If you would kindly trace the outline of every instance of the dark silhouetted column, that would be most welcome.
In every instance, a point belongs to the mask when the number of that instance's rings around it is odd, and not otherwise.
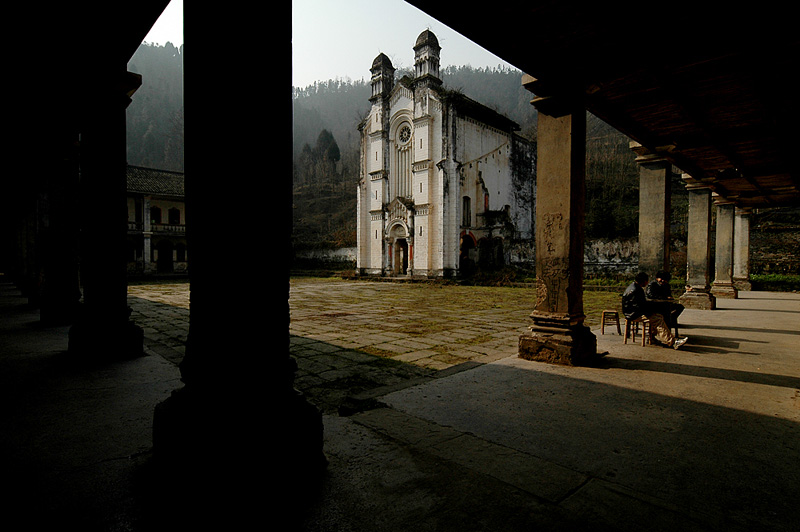
[[[224,520],[263,519],[264,491],[243,478],[262,478],[271,491],[278,492],[266,504],[277,511],[276,522],[284,523],[290,505],[304,503],[320,482],[326,461],[323,451],[322,413],[294,388],[296,361],[290,356],[289,269],[291,254],[291,180],[271,180],[260,177],[262,134],[246,134],[248,124],[274,122],[279,114],[238,95],[239,89],[231,81],[247,70],[258,53],[252,50],[218,66],[212,76],[205,73],[199,59],[187,67],[187,87],[192,86],[192,100],[205,103],[186,135],[197,143],[188,153],[185,164],[186,228],[190,284],[190,322],[185,356],[179,368],[183,385],[155,408],[153,438],[155,462],[166,470],[166,478],[179,482],[189,502],[199,508],[206,503],[225,509],[228,503],[236,510],[223,513]],[[230,216],[235,218],[235,229],[226,216],[220,216],[220,185],[233,177],[246,188],[247,194],[240,195]],[[291,169],[291,138],[285,135],[283,149],[279,148],[276,168]],[[267,261],[248,274],[242,274],[242,260],[265,256]],[[213,41],[198,39],[195,59],[213,50]],[[277,120],[287,132],[291,127],[291,108],[285,107],[284,120]],[[262,239],[265,220],[270,227],[270,237]],[[265,219],[265,204],[271,205],[271,214]]]
[[[124,63],[116,67],[105,65],[102,71],[88,73],[81,93],[83,109],[80,131],[80,198],[77,207],[80,216],[81,236],[80,249],[81,275],[84,300],[77,319],[70,331],[69,353],[92,358],[107,359],[134,357],[143,355],[143,334],[141,329],[129,320],[130,310],[127,304],[127,268],[126,245],[127,223],[126,174],[126,107],[131,101],[130,97],[141,82],[141,77],[127,72]]]
[[[79,309],[80,291],[78,245],[78,188],[79,184],[78,151],[78,133],[72,130],[58,131],[51,130],[42,133],[46,137],[41,144],[51,146],[42,165],[43,175],[42,179],[46,196],[47,219],[41,230],[40,239],[42,262],[42,284],[40,308],[41,322],[46,325],[64,325],[73,323]]]

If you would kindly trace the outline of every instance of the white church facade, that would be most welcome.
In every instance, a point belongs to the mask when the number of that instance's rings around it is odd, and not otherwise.
[[[440,46],[434,34],[425,29],[415,43],[415,74],[413,80],[407,75],[395,83],[395,70],[387,56],[381,53],[374,61],[371,70],[371,110],[359,127],[361,134],[361,170],[357,198],[357,271],[363,276],[453,277],[464,276],[478,269],[495,269],[507,263],[533,261],[533,229],[535,194],[535,147],[517,133],[519,125],[493,110],[443,86],[439,73]]]

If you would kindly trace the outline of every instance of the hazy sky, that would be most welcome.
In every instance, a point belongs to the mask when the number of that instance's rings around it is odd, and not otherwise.
[[[413,46],[419,34],[429,28],[437,37],[441,46],[441,66],[497,67],[510,65],[403,0],[292,0],[292,84],[302,88],[315,82],[338,78],[356,80],[369,79],[372,62],[379,53],[388,55],[396,69],[413,68],[414,58]],[[179,47],[183,42],[183,9],[181,0],[172,0],[143,41],[164,46],[168,42]]]
[[[178,48],[183,42],[183,4],[181,0],[172,0],[166,8],[154,26],[143,41],[153,44],[157,44],[162,46],[169,42]]]
[[[484,67],[511,66],[403,0],[292,0],[293,86],[304,87],[314,82],[338,78],[356,80],[369,79],[372,62],[379,53],[383,53],[390,58],[395,68],[413,68],[414,60],[413,46],[421,31],[429,29],[436,35],[441,47],[441,67],[470,65],[475,68]]]

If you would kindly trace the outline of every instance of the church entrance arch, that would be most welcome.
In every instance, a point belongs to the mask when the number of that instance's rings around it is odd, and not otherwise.
[[[399,239],[395,241],[394,248],[394,268],[393,275],[406,275],[408,271],[408,243],[406,239]]]
[[[390,226],[387,234],[389,246],[387,246],[389,271],[391,275],[407,275],[409,266],[409,232],[407,226],[401,221]]]
[[[459,270],[462,276],[468,276],[475,272],[476,266],[476,241],[474,236],[468,232],[462,232],[460,240]]]

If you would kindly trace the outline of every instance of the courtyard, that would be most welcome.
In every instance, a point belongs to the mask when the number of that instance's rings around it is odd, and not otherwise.
[[[681,333],[691,339],[680,351],[622,341],[614,327],[599,333],[600,310],[614,307],[618,293],[585,292],[587,321],[597,338],[599,351],[608,352],[599,367],[568,367],[517,358],[515,345],[529,323],[531,288],[468,287],[448,284],[369,282],[338,279],[292,278],[290,292],[290,350],[298,366],[295,385],[323,414],[325,449],[329,464],[317,497],[303,498],[300,529],[310,532],[333,530],[529,530],[538,526],[548,530],[697,530],[708,531],[793,530],[800,517],[795,494],[800,478],[800,351],[800,293],[742,292],[737,300],[719,300],[717,311],[687,309],[681,317]],[[176,286],[132,286],[128,292],[134,320],[144,327],[148,352],[179,362],[184,319],[188,314],[188,284]]]
[[[584,292],[587,321],[597,336],[598,351],[608,352],[599,367],[567,367],[523,360],[516,356],[516,344],[529,322],[531,289],[295,279],[290,297],[292,352],[298,362],[297,387],[324,411],[326,451],[331,462],[323,496],[304,521],[305,530],[330,530],[332,519],[344,528],[358,530],[407,530],[424,523],[438,530],[463,530],[480,521],[480,530],[528,530],[535,525],[554,530],[791,530],[800,516],[793,493],[800,480],[800,351],[800,294],[742,291],[738,300],[718,300],[718,311],[684,310],[680,332],[691,340],[679,350],[623,342],[614,327],[599,332],[600,310],[615,307],[619,293]]]

